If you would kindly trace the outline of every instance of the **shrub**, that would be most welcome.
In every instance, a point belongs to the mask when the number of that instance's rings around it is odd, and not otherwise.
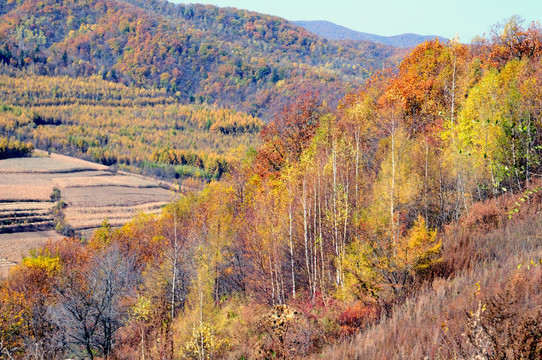
[[[220,358],[229,347],[228,340],[217,338],[214,327],[209,324],[202,323],[194,327],[190,341],[186,343],[182,351],[184,356],[188,359],[203,359],[208,360],[216,358]]]
[[[62,217],[62,220],[58,221],[55,226],[55,231],[61,235],[64,236],[71,237],[75,235],[75,231],[74,230],[70,225],[66,223],[64,219]]]
[[[380,310],[377,306],[364,304],[360,302],[354,304],[347,307],[338,317],[338,323],[340,326],[340,330],[339,335],[344,336],[349,336],[363,329],[372,324],[376,323],[380,315]]]
[[[479,302],[477,310],[467,312],[467,330],[463,335],[464,341],[461,345],[461,352],[464,358],[469,358],[473,355],[495,359],[542,359],[542,310],[538,307],[529,310],[530,305],[521,297],[528,294],[540,297],[540,290],[535,289],[533,294],[527,281],[513,282],[507,284],[506,290],[487,297],[483,303]],[[541,279],[539,270],[538,274],[532,274],[534,278]],[[541,285],[535,280],[536,286]]]
[[[53,188],[53,192],[51,193],[50,198],[52,202],[56,202],[60,200],[61,196],[60,191],[57,187]]]

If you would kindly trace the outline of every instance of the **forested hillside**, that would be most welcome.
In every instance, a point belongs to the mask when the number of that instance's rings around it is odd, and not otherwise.
[[[165,89],[170,95],[183,102],[214,104],[233,108],[267,119],[284,104],[286,99],[309,89],[317,89],[331,101],[337,101],[349,90],[359,85],[374,69],[381,68],[385,62],[394,60],[398,52],[393,48],[366,42],[338,43],[322,39],[282,19],[243,10],[199,5],[176,5],[160,0],[78,0],[74,1],[36,0],[17,1],[9,0],[0,4],[0,61],[2,72],[21,77],[36,75],[68,75],[72,77],[98,75],[105,79],[129,85]]]
[[[498,33],[471,46],[433,41],[417,46],[395,71],[381,71],[372,76],[360,91],[343,99],[339,108],[329,108],[315,92],[291,100],[261,132],[261,146],[230,166],[229,174],[220,181],[213,181],[200,193],[187,195],[167,206],[159,217],[141,215],[119,230],[104,225],[86,243],[74,238],[51,244],[25,258],[0,287],[0,352],[4,358],[167,358],[178,359],[301,358],[305,357],[391,359],[429,358],[536,359],[542,356],[541,324],[542,254],[540,228],[542,157],[542,31],[536,23],[525,27],[513,17]]]
[[[147,90],[106,81],[95,75],[85,78],[38,76],[12,77],[0,74],[0,133],[9,138],[29,141],[37,148],[71,155],[123,169],[169,179],[192,177],[203,179],[218,179],[227,169],[228,163],[242,156],[246,150],[258,145],[258,134],[264,124],[260,119],[239,111],[202,104],[181,104],[164,89],[153,89]]]
[[[169,179],[191,177],[204,179],[219,178],[227,169],[228,163],[258,143],[257,132],[287,101],[309,90],[318,91],[328,103],[334,104],[349,91],[357,88],[374,70],[399,57],[401,53],[392,48],[365,42],[342,44],[322,39],[282,19],[247,11],[199,5],[176,5],[163,1],[108,0],[76,1],[9,1],[0,3],[0,136],[30,142],[38,148],[80,157],[120,168]]]

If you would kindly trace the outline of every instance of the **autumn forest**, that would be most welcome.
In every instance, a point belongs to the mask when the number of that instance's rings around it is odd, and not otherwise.
[[[0,6],[0,158],[28,156],[35,148],[91,160],[118,169],[180,183],[171,189],[172,199],[157,216],[141,213],[121,228],[106,222],[89,237],[76,236],[49,242],[25,255],[0,285],[0,359],[14,359],[539,359],[542,354],[542,28],[537,23],[527,24],[515,16],[470,44],[434,39],[407,51],[372,43],[323,40],[283,20],[241,10],[140,0],[79,0],[8,1]],[[182,187],[197,180],[199,187]]]

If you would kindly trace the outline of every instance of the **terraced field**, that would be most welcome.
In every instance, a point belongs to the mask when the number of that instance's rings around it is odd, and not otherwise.
[[[150,202],[137,205],[115,206],[72,206],[67,208],[65,212],[67,221],[73,228],[78,230],[91,229],[98,227],[106,217],[110,225],[115,226],[120,226],[131,220],[136,213],[143,212],[149,214],[159,214],[164,204],[163,200],[162,202]]]
[[[18,201],[14,202],[4,202],[0,203],[0,233],[13,233],[31,231],[49,230],[54,228],[54,220],[51,211],[52,203],[43,201]]]
[[[161,211],[161,207],[170,199],[171,195],[170,191],[159,187],[146,185],[142,187],[133,182],[133,176],[115,175],[109,175],[109,177],[116,177],[115,181],[120,180],[121,182],[115,185],[106,185],[100,184],[105,176],[91,178],[95,183],[90,182],[87,186],[68,186],[61,188],[62,197],[69,206],[65,209],[66,221],[76,230],[80,230],[99,227],[106,217],[112,226],[119,226],[127,222],[139,212],[157,214]]]
[[[63,237],[54,231],[58,221],[58,217],[53,210],[59,200],[63,203],[62,215],[65,223],[78,233],[88,237],[106,218],[112,226],[121,226],[132,219],[139,212],[159,214],[164,204],[171,199],[172,193],[168,190],[170,185],[132,174],[112,172],[105,166],[65,156],[36,151],[34,157],[0,160],[0,277],[5,274],[8,268],[19,261],[30,249],[40,246],[50,239],[56,240]],[[56,188],[59,192],[60,198],[51,197]]]

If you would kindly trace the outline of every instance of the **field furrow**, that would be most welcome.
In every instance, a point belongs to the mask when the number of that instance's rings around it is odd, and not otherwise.
[[[0,234],[7,233],[33,232],[38,231],[43,231],[50,230],[54,228],[54,222],[50,221],[41,221],[37,222],[31,223],[24,224],[26,223],[20,223],[8,225],[0,225]]]
[[[37,211],[50,210],[53,204],[49,201],[45,202],[23,202],[18,201],[14,202],[0,202],[0,212],[5,211]]]
[[[159,215],[161,213],[164,202],[159,203],[143,204],[135,206],[115,207],[110,207],[98,208],[100,207],[84,208],[68,207],[65,212],[66,216],[66,220],[75,230],[79,230],[100,227],[104,220],[107,219],[108,223],[113,226],[121,226],[133,219],[133,217],[140,213],[155,215]]]

